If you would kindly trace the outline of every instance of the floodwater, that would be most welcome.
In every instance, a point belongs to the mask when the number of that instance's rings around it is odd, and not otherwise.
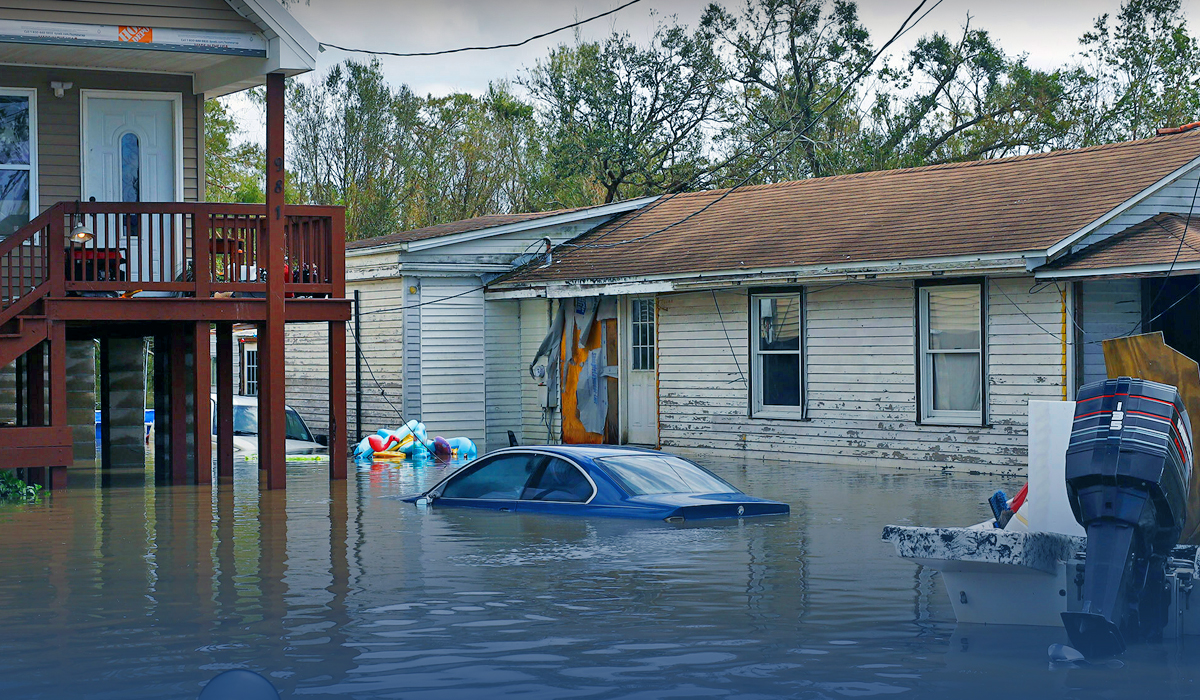
[[[745,490],[791,503],[791,517],[684,527],[658,523],[569,519],[417,508],[396,498],[434,483],[447,466],[371,466],[344,483],[327,481],[327,463],[290,462],[287,492],[259,492],[253,464],[240,464],[233,488],[153,487],[138,472],[101,478],[76,470],[72,487],[35,506],[0,508],[0,698],[196,698],[206,681],[225,669],[248,668],[270,678],[284,697],[563,699],[567,698],[896,698],[1187,697],[1196,692],[1200,643],[1190,640],[1140,647],[1127,655],[1123,668],[1052,668],[1046,645],[1067,640],[1058,630],[957,626],[939,576],[898,558],[879,537],[885,523],[965,525],[985,518],[987,494],[1020,485],[1010,479],[913,471],[712,461],[706,465]]]

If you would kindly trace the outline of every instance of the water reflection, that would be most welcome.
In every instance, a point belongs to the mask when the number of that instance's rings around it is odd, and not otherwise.
[[[0,563],[0,697],[195,698],[203,682],[228,668],[248,668],[269,677],[285,696],[603,698],[630,697],[857,697],[873,695],[1083,697],[1129,693],[1182,696],[1197,679],[1187,641],[1137,650],[1122,669],[1051,669],[1044,652],[1048,643],[1063,640],[1055,630],[956,627],[939,577],[894,557],[878,535],[888,521],[927,525],[978,521],[990,490],[1014,486],[980,477],[755,463],[709,464],[717,473],[750,492],[774,496],[793,505],[791,518],[691,526],[417,508],[397,498],[432,484],[454,465],[371,465],[346,482],[328,482],[326,463],[289,463],[287,492],[259,491],[255,465],[240,463],[233,487],[158,487],[138,473],[72,478],[74,487],[35,507],[0,507],[4,553]]]

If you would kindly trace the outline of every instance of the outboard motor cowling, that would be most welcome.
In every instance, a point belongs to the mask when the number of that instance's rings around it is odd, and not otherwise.
[[[1088,530],[1081,611],[1061,613],[1072,644],[1089,659],[1109,658],[1124,652],[1126,641],[1160,638],[1167,616],[1170,596],[1166,581],[1166,562],[1183,528],[1192,467],[1191,428],[1184,405],[1176,387],[1149,381],[1124,377],[1086,385],[1078,394],[1072,433],[1066,456],[1067,492],[1076,520]]]

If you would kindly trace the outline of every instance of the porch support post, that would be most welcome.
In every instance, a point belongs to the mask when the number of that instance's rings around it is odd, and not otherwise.
[[[44,426],[46,414],[45,379],[45,343],[39,343],[24,356],[24,396],[25,426]],[[46,485],[46,467],[36,467],[27,470],[27,483]]]
[[[194,435],[195,469],[194,484],[212,484],[212,405],[210,396],[211,374],[210,323],[205,321],[194,323],[194,404],[195,408]]]
[[[169,358],[170,365],[169,376],[169,387],[170,435],[169,442],[171,477],[171,485],[181,485],[187,483],[188,452],[187,447],[187,375],[186,358],[188,334],[182,331],[181,324],[172,324]]]
[[[68,417],[66,376],[67,370],[66,324],[61,321],[51,321],[49,330],[50,380],[50,411],[51,425],[61,434],[70,435],[71,431]],[[67,465],[50,465],[49,486],[52,490],[61,489],[67,487]],[[51,245],[51,250],[60,246]]]
[[[285,276],[287,272],[284,208],[285,171],[284,166],[284,135],[285,78],[281,72],[266,75],[266,204],[267,214],[264,264],[267,274],[266,312],[258,342],[259,360],[259,452],[260,468],[266,472],[268,490],[285,488],[286,448],[285,402],[286,396],[284,367],[285,363]]]
[[[344,321],[329,322],[329,414],[328,449],[330,460],[330,478],[334,480],[346,480],[348,439],[345,430],[347,395],[346,372],[347,368],[346,347],[346,329]]]
[[[231,323],[217,323],[216,328],[217,380],[216,384],[217,404],[217,472],[219,481],[232,480],[233,474],[233,340]]]

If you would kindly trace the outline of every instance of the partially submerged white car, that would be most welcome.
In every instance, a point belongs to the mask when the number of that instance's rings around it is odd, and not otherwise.
[[[233,412],[234,448],[235,454],[258,454],[258,397],[234,395],[233,400]],[[300,415],[291,406],[285,406],[286,424],[286,453],[290,455],[297,454],[323,454],[327,452],[327,446],[318,442]],[[215,446],[217,425],[216,395],[212,393],[213,441]]]

